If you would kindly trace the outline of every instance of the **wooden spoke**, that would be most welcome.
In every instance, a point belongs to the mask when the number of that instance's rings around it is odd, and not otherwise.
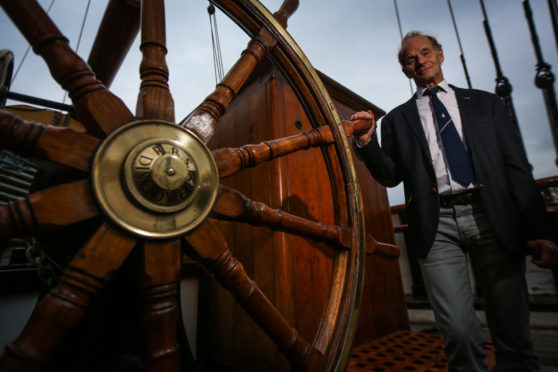
[[[215,134],[220,117],[225,113],[229,105],[246,81],[257,65],[263,58],[275,45],[276,41],[270,33],[263,27],[257,36],[251,41],[246,49],[242,53],[240,58],[217,86],[215,91],[206,98],[204,102],[183,120],[180,124],[196,133],[204,142],[209,143]]]
[[[5,352],[0,359],[0,365],[7,371],[40,371],[51,360],[58,345],[65,334],[81,320],[92,299],[112,276],[115,271],[120,267],[135,245],[135,240],[124,235],[114,230],[107,225],[103,225],[78,253],[60,278],[58,285],[42,298],[34,310],[27,324],[17,339],[12,343],[6,346]]]
[[[33,47],[35,52],[43,57],[49,68],[53,77],[69,94],[75,106],[79,119],[90,133],[99,137],[103,137],[114,129],[133,120],[133,116],[121,100],[108,91],[94,76],[88,65],[70,48],[67,39],[58,29],[41,7],[35,0],[21,1],[1,0],[0,3],[8,15]]]
[[[366,254],[371,255],[378,255],[387,258],[392,259],[396,259],[400,257],[400,252],[397,246],[390,244],[377,241],[371,234],[367,233],[366,236]]]
[[[226,186],[220,184],[219,195],[212,212],[213,217],[220,219],[237,221],[250,223],[256,226],[264,226],[316,240],[335,244],[342,248],[351,248],[351,229],[345,227],[328,225],[287,213],[279,209],[273,209],[262,203],[250,200],[241,193]]]
[[[145,242],[144,247],[144,266],[141,271],[142,275],[141,279],[143,290],[144,307],[143,312],[143,325],[146,332],[146,345],[145,350],[147,370],[154,371],[180,371],[177,337],[176,332],[179,313],[178,302],[178,283],[180,278],[181,260],[181,252],[180,241],[176,240],[168,242]]]
[[[80,133],[68,128],[64,128],[44,125],[39,123],[25,121],[4,111],[0,112],[0,147],[7,149],[24,156],[28,156],[43,160],[50,160],[73,168],[82,171],[88,171],[92,155],[99,142],[97,138],[88,135],[84,133]]]
[[[122,264],[136,244],[136,239],[126,235],[105,223],[100,227],[96,233],[76,255],[70,263],[69,268],[78,271],[87,273],[91,276],[104,283],[110,279],[114,273]]]
[[[0,241],[16,237],[30,236],[40,231],[47,231],[55,229],[88,219],[100,213],[93,199],[88,180],[82,180],[33,193],[26,198],[17,200],[0,207]]]
[[[224,148],[213,151],[214,156],[219,170],[219,176],[221,179],[237,173],[243,169],[255,166],[265,161],[271,160],[297,151],[333,143],[335,139],[329,126],[321,126],[312,130],[288,137],[264,142],[257,144],[251,144],[243,146],[239,148]],[[347,137],[352,136],[354,133],[369,129],[372,123],[370,120],[359,120],[355,121],[343,121],[343,127]]]
[[[299,5],[299,0],[284,0],[279,10],[273,14],[274,18],[280,23],[282,27],[287,28],[287,21],[290,16],[295,12]]]
[[[165,35],[165,21],[164,0],[146,0],[141,2],[142,6],[141,14],[142,24],[141,36],[142,40],[140,48],[143,54],[143,58],[140,67],[141,84],[138,99],[136,113],[139,118],[148,119],[159,119],[174,122],[174,104],[169,90],[168,81],[169,72],[165,59],[166,52],[167,54]]]
[[[276,308],[263,293],[258,286],[246,273],[241,263],[233,257],[221,232],[209,219],[201,225],[194,233],[185,237],[186,241],[195,251],[191,258],[197,260],[213,273],[221,285],[234,295],[237,301],[273,341],[284,354],[293,366],[309,371],[315,371],[322,370],[325,363],[325,357],[319,351],[298,335],[296,330],[290,326]]]
[[[98,80],[108,87],[110,86],[122,62],[139,31],[140,17],[139,1],[110,0],[105,11],[101,24],[89,56],[88,61]]]

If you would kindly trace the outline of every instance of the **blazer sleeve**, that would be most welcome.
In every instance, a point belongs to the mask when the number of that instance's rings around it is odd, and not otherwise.
[[[544,239],[556,240],[556,235],[551,226],[550,220],[546,212],[546,207],[539,189],[532,175],[532,168],[528,161],[519,130],[512,121],[503,102],[498,97],[494,97],[494,115],[498,139],[502,149],[510,189],[513,197],[516,201],[526,234],[528,240],[545,238]]]
[[[381,130],[382,144],[381,148],[378,139],[377,132],[375,132],[370,142],[362,148],[355,146],[358,153],[365,163],[372,175],[378,182],[387,187],[393,187],[399,184],[402,180],[397,163],[397,157],[394,144],[393,127],[393,118],[389,115],[382,120]]]

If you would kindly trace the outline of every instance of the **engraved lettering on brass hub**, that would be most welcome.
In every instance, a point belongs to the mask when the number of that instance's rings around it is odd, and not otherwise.
[[[128,189],[135,201],[148,208],[160,212],[173,212],[186,206],[190,197],[195,193],[198,182],[198,170],[190,155],[178,145],[172,142],[172,141],[142,143],[135,147],[129,155],[124,170]]]

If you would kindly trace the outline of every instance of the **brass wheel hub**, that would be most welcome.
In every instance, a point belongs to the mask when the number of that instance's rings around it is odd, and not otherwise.
[[[170,238],[182,235],[193,229],[207,217],[215,201],[218,188],[218,172],[212,154],[201,140],[190,131],[175,124],[162,121],[148,120],[134,122],[120,128],[111,134],[102,142],[94,158],[92,176],[93,191],[103,210],[117,225],[136,235],[151,238]]]

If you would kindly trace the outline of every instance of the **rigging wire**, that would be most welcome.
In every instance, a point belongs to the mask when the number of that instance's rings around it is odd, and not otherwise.
[[[396,12],[396,16],[398,24],[398,27],[400,35],[400,39],[404,38],[403,37],[403,35],[402,30],[400,17],[398,8],[397,4],[397,0],[393,0],[394,4],[395,12]]]
[[[17,67],[12,79],[12,85],[15,80],[29,52],[31,48],[31,45],[29,44],[20,62]],[[52,7],[55,2],[55,0],[51,0],[51,2],[47,9],[47,12],[46,12],[48,15]]]
[[[211,3],[207,9],[209,15],[211,34],[213,54],[214,68],[215,75],[216,85],[224,78],[224,73],[219,37],[217,23],[215,12],[215,8]]]
[[[79,49],[83,34],[84,28],[88,14],[91,2],[91,0],[88,0],[84,15],[81,26],[76,46],[75,51],[76,55],[77,54]],[[67,91],[65,91],[64,94],[62,102],[64,104],[67,97]]]
[[[82,38],[83,33],[85,24],[89,10],[91,2],[91,0],[88,0],[87,6],[85,11],[79,34],[77,43],[75,51],[77,53],[79,49]]]
[[[496,87],[495,92],[503,101],[510,117],[517,130],[520,131],[520,129],[511,94],[513,88],[507,77],[503,75],[491,30],[487,14],[483,0],[479,0],[483,16],[483,25],[493,60],[496,71]],[[523,142],[523,149],[525,149]]]
[[[402,30],[400,17],[398,8],[397,4],[397,0],[393,0],[396,16],[401,40],[403,39],[403,35]],[[415,94],[414,93],[411,80],[409,78],[409,84],[411,95]]]
[[[473,88],[472,87],[467,67],[461,42],[460,37],[456,23],[453,11],[450,0],[447,0],[447,2],[449,9],[454,28],[460,51],[461,52],[460,57],[464,71],[468,86],[469,89]]]
[[[556,1],[557,0],[548,0],[548,4],[554,33],[556,45],[558,51],[558,5]]]

